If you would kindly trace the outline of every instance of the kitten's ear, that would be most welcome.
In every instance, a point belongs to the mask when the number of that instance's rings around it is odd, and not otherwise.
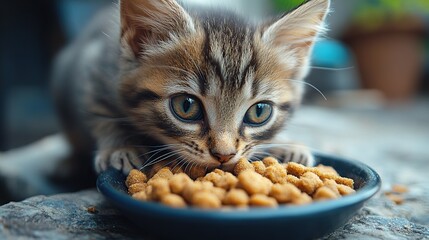
[[[120,3],[121,25],[121,42],[123,47],[129,50],[137,57],[143,53],[145,46],[170,40],[172,37],[183,34],[195,32],[194,22],[187,12],[174,0],[121,0]]]
[[[281,17],[280,19],[263,28],[262,37],[262,41],[267,44],[273,45],[273,46],[296,51],[301,55],[307,56],[309,54],[317,36],[324,31],[324,21],[329,10],[330,0],[308,0],[297,8]]]

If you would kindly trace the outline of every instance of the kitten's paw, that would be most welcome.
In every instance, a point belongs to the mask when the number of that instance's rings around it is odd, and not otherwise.
[[[110,167],[120,170],[125,174],[127,174],[133,169],[142,167],[142,163],[139,159],[136,151],[132,149],[119,149],[114,151],[100,151],[97,155],[95,159],[95,169],[98,173],[102,172],[106,170]]]
[[[285,163],[290,162],[294,162],[302,164],[310,167],[315,165],[315,160],[313,155],[310,150],[310,149],[305,146],[301,146],[298,145],[294,146],[289,146],[286,148],[280,147],[276,147],[268,149],[268,153],[269,153],[276,157],[281,162]]]

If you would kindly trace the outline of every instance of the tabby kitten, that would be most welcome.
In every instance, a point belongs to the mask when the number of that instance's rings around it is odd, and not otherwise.
[[[174,167],[231,168],[242,156],[253,160],[262,157],[267,153],[275,154],[283,161],[296,161],[309,165],[313,164],[313,157],[307,149],[291,145],[276,145],[275,137],[284,127],[301,100],[303,93],[302,81],[308,72],[312,47],[318,35],[324,30],[323,23],[329,8],[329,0],[311,0],[279,18],[259,25],[250,24],[234,14],[221,11],[186,9],[174,0],[121,0],[118,13],[108,12],[98,18],[89,29],[62,54],[56,67],[55,93],[66,132],[77,153],[91,151],[92,141],[96,147],[95,166],[97,173],[113,167],[127,173],[133,168],[149,167],[161,161]]]

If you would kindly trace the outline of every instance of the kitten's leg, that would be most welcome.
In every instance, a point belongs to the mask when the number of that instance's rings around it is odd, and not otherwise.
[[[110,167],[120,170],[125,174],[127,174],[133,169],[138,169],[142,167],[142,162],[139,158],[137,150],[130,148],[117,148],[113,150],[109,149],[104,149],[99,150],[95,158],[95,169],[98,173],[102,172],[106,170]]]
[[[284,163],[289,162],[294,162],[302,164],[308,166],[313,166],[315,165],[315,161],[314,157],[309,148],[303,145],[299,145],[292,143],[290,143],[284,146],[274,147],[273,147],[265,149],[266,152],[271,155],[277,158],[279,161]]]
[[[128,174],[133,168],[140,168],[143,164],[142,159],[139,158],[145,150],[136,144],[136,140],[132,138],[133,134],[124,130],[119,126],[112,122],[106,121],[97,121],[93,128],[93,133],[96,137],[98,151],[97,152],[95,158],[94,166],[97,173],[103,172],[110,167],[112,167],[121,171],[125,174]]]

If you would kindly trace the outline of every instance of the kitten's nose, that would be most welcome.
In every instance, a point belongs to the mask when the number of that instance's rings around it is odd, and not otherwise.
[[[224,154],[213,152],[210,153],[221,163],[225,163],[227,162],[236,155],[236,153],[228,154]]]

